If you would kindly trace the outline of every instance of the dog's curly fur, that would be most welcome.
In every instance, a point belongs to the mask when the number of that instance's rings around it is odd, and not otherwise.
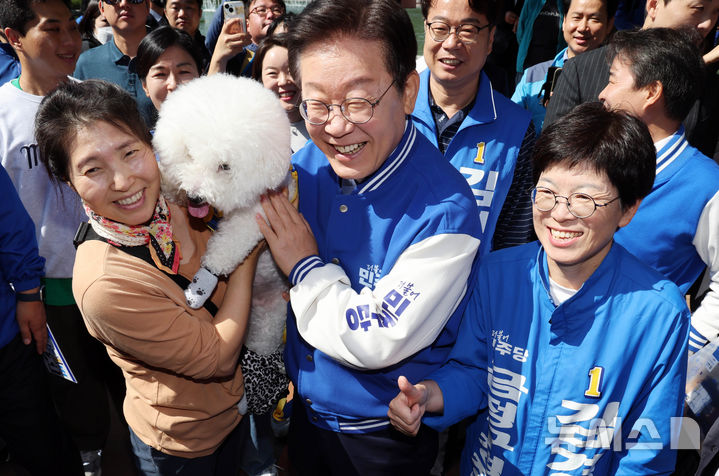
[[[197,79],[183,85],[170,95],[163,104],[153,139],[153,144],[158,155],[163,179],[163,192],[170,200],[180,204],[199,203],[210,205],[224,214],[219,226],[209,241],[202,263],[213,275],[226,275],[232,272],[262,238],[254,217],[261,212],[260,195],[268,190],[280,187],[288,175],[291,154],[290,145],[289,121],[276,96],[253,80],[221,74]],[[287,287],[286,283],[267,250],[260,256],[253,289],[252,312],[245,346],[258,354],[266,355],[276,351],[281,344],[287,306],[281,294]]]

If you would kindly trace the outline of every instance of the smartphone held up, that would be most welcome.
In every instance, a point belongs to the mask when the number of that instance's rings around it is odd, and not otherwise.
[[[238,18],[240,21],[236,23],[238,24],[233,26],[229,32],[231,34],[240,33],[245,31],[245,12],[244,3],[240,0],[231,0],[223,4],[224,21],[225,23],[229,21]]]

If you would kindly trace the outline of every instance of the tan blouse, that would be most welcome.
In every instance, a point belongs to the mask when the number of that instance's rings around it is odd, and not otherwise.
[[[219,355],[219,338],[211,322],[212,316],[203,308],[194,311],[186,305],[183,290],[166,275],[150,264],[101,241],[89,240],[78,247],[73,275],[73,292],[89,332],[106,346],[109,356],[122,369],[127,385],[124,413],[130,427],[143,442],[164,453],[184,457],[198,457],[212,454],[241,418],[236,405],[243,395],[243,380],[239,365],[233,377],[216,377]],[[184,256],[179,273],[191,280],[200,263],[200,258],[211,235],[201,222],[187,215],[186,210],[173,207],[172,225],[176,235],[188,233],[195,249],[191,257]],[[227,282],[221,280],[211,298],[217,306],[221,304]]]

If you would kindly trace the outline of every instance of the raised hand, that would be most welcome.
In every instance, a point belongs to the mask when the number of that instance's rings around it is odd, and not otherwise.
[[[412,385],[407,378],[401,375],[398,379],[399,394],[390,402],[389,407],[388,415],[393,426],[401,432],[408,435],[415,436],[420,428],[421,423],[421,419],[426,410],[426,406],[429,396],[429,392],[423,382],[416,385]]]

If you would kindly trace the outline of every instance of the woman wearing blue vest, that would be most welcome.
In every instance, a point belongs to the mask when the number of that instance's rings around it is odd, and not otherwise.
[[[674,469],[675,453],[670,447],[672,418],[682,416],[689,314],[678,288],[612,241],[615,231],[629,223],[643,198],[650,192],[654,178],[655,152],[647,129],[640,121],[624,113],[604,110],[599,103],[586,103],[547,128],[536,144],[534,158],[533,221],[539,241],[493,253],[484,259],[453,350],[448,361],[425,380],[413,386],[404,376],[398,379],[400,392],[390,404],[389,416],[396,429],[413,435],[421,423],[440,429],[485,409],[468,428],[461,474],[513,475],[518,474],[668,474]]]

